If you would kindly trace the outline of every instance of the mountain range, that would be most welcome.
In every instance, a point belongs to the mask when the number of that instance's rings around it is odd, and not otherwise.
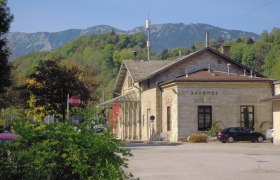
[[[183,47],[190,48],[196,42],[201,42],[205,41],[205,31],[207,30],[209,33],[209,40],[215,40],[222,37],[225,41],[230,40],[236,39],[247,36],[251,37],[253,40],[257,40],[259,37],[259,35],[251,32],[247,32],[238,30],[229,30],[217,27],[211,25],[198,23],[196,24],[185,24],[181,23],[175,24],[170,23],[166,24],[156,24],[151,26],[150,30],[150,34],[152,47],[152,51],[158,52],[164,49],[169,48]],[[7,38],[12,52],[10,59],[11,60],[17,57],[28,54],[32,52],[41,51],[51,51],[60,47],[61,47],[68,42],[77,38],[81,36],[86,36],[96,34],[109,33],[113,31],[117,34],[131,34],[135,33],[140,32],[147,34],[147,30],[144,26],[137,27],[131,30],[126,31],[115,28],[110,26],[104,25],[100,25],[82,29],[71,29],[63,31],[57,32],[41,32],[31,33],[15,32],[11,32],[7,34]]]

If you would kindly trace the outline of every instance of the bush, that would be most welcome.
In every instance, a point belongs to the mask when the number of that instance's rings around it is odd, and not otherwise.
[[[14,124],[14,128],[19,136],[14,143],[7,143],[0,146],[0,177],[5,177],[5,179],[124,179],[129,178],[133,175],[128,175],[124,169],[127,165],[127,157],[132,155],[129,149],[125,148],[123,142],[122,142],[112,137],[114,136],[108,132],[100,135],[94,135],[91,129],[85,128],[77,130],[80,127],[73,128],[73,123],[62,123],[42,124],[37,122],[33,122],[26,119],[20,119]]]
[[[207,142],[208,140],[208,135],[206,134],[192,134],[191,136],[190,134],[189,141],[190,142],[194,143]]]
[[[211,127],[206,133],[208,136],[212,137],[216,136],[216,134],[220,129],[220,127],[218,123],[214,123]]]

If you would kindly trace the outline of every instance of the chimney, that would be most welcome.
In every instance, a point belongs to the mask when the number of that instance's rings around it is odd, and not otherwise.
[[[227,72],[229,76],[230,73],[230,64],[228,62],[227,67]]]
[[[251,70],[250,73],[250,77],[253,78],[253,70]]]
[[[132,51],[133,54],[136,59],[137,56],[137,51]]]
[[[208,67],[208,71],[210,74],[211,70],[211,64],[209,64]]]
[[[246,76],[246,70],[245,69],[243,70],[244,72],[243,76]]]
[[[209,47],[209,33],[206,29],[205,34],[206,32],[206,42],[205,46],[208,47]]]
[[[230,46],[226,45],[223,45],[222,48],[222,54],[229,57],[230,53]]]
[[[185,71],[186,73],[185,77],[186,75],[186,79],[189,75],[187,67]]]

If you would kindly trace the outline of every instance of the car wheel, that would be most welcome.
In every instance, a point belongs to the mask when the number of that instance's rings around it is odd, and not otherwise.
[[[257,139],[258,142],[261,143],[265,140],[264,139],[262,136],[259,136]]]
[[[233,143],[234,142],[234,138],[232,137],[228,137],[227,142],[229,143]]]

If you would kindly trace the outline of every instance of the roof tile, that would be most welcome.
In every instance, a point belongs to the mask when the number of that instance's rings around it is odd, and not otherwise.
[[[227,72],[213,71],[204,70],[196,72],[195,72],[186,76],[184,76],[176,78],[173,80],[171,81],[181,82],[196,81],[200,82],[204,82],[208,81],[209,82],[217,82],[236,81],[273,81],[270,79],[261,77],[249,76],[240,75],[231,73],[228,74]]]
[[[156,60],[145,61],[141,60],[142,61],[136,60],[128,60],[124,61],[124,65],[125,64],[133,79],[136,82],[147,77],[155,71],[161,68],[169,65],[174,63],[174,61],[170,61]]]

